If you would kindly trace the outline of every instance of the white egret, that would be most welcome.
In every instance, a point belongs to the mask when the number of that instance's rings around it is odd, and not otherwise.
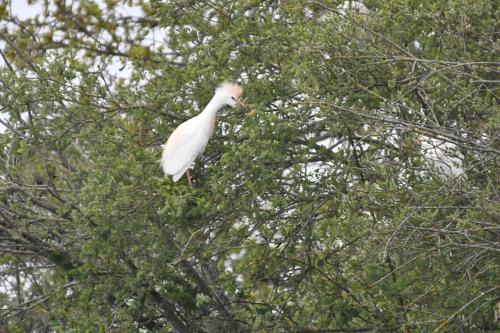
[[[421,144],[422,154],[425,164],[443,179],[447,180],[460,178],[464,176],[465,172],[463,165],[464,161],[464,157],[460,152],[457,146],[453,143],[444,141],[440,139],[432,138],[421,135],[417,141]]]
[[[177,182],[187,170],[188,183],[191,185],[191,178],[189,174],[189,169],[194,161],[205,149],[209,139],[212,136],[215,125],[217,111],[227,105],[233,107],[241,104],[240,98],[242,94],[242,89],[240,86],[225,82],[217,88],[213,97],[202,112],[196,116],[180,124],[172,133],[163,147],[163,151],[161,161],[161,167],[166,175],[173,175],[173,181]]]

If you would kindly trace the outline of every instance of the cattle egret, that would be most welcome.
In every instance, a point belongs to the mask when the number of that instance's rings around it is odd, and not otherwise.
[[[189,174],[189,169],[194,161],[205,149],[209,139],[212,136],[215,124],[217,111],[227,105],[231,107],[235,107],[241,103],[240,98],[242,94],[242,87],[233,84],[225,82],[217,88],[213,97],[202,112],[198,115],[182,123],[175,129],[167,140],[166,144],[162,145],[163,151],[160,163],[165,175],[172,175],[174,183],[178,181],[186,171],[189,184],[191,185],[191,178]]]
[[[464,156],[460,152],[455,144],[438,139],[426,137],[427,136],[419,136],[418,141],[421,143],[422,155],[424,159],[424,163],[444,180],[456,179],[463,176],[465,172],[463,165]]]

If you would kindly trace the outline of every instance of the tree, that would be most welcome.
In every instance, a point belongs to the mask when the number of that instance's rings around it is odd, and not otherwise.
[[[498,5],[494,2],[366,1],[367,15],[336,1],[61,1],[38,2],[43,14],[22,20],[12,12],[14,1],[0,4],[3,67],[0,75],[2,112],[0,225],[3,291],[1,321],[11,331],[59,331],[259,332],[496,331],[493,310],[499,294],[498,231],[499,212],[498,77]],[[159,167],[160,145],[180,122],[200,112],[222,80],[242,81],[248,108],[221,111],[216,134],[194,169],[195,187],[163,177]],[[446,142],[464,171],[459,177],[443,177],[439,168],[434,168],[418,141]]]

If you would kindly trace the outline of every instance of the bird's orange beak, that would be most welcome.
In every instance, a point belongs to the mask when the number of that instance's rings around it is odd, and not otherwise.
[[[247,108],[247,105],[242,101],[243,100],[239,98],[236,103],[238,107],[239,106],[240,107]]]

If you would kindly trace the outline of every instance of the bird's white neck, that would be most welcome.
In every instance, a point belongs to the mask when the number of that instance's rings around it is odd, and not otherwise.
[[[219,97],[220,96],[214,95],[210,102],[207,104],[205,108],[200,115],[206,116],[210,118],[211,118],[215,117],[218,110],[225,106],[225,105],[224,101]]]
[[[212,135],[215,126],[216,118],[216,112],[226,105],[222,98],[216,94],[206,106],[204,109],[197,117],[206,128],[208,137]]]

